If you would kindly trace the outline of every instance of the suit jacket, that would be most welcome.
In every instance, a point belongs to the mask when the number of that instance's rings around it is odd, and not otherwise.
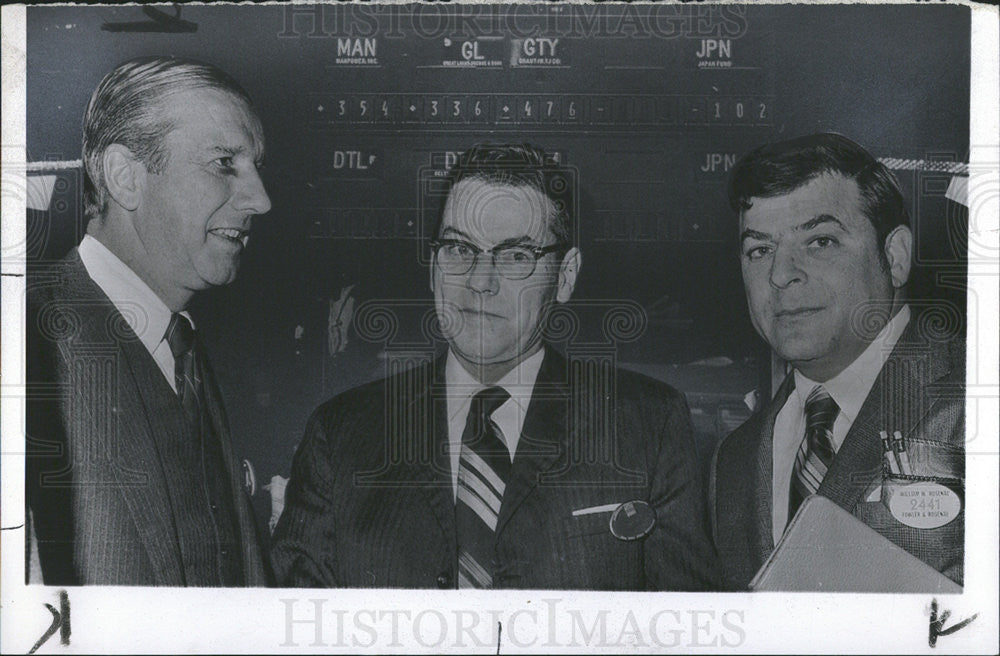
[[[965,408],[964,404],[965,356],[964,340],[949,340],[921,333],[916,317],[910,321],[879,374],[817,491],[887,538],[958,583],[963,581]],[[772,435],[776,416],[794,388],[793,375],[789,375],[770,404],[722,441],[714,455],[709,484],[709,506],[713,536],[722,564],[727,588],[744,590],[774,548],[772,533]],[[937,481],[956,491],[962,499],[963,509],[956,519],[938,529],[913,528],[896,520],[888,508],[888,497],[900,486],[919,480]],[[892,435],[897,429],[905,438],[914,476],[892,475],[883,465],[882,429]]]
[[[716,560],[707,534],[688,409],[681,393],[641,375],[569,361],[548,349],[537,377],[497,522],[495,588],[628,589],[701,590],[716,586]],[[453,491],[449,457],[443,358],[338,395],[315,410],[293,463],[284,513],[276,529],[272,557],[279,584],[293,586],[346,587],[456,588],[457,548]],[[656,523],[650,535],[628,543],[609,532],[610,512],[573,516],[573,510],[642,499],[656,510]]]
[[[45,584],[67,585],[107,584],[180,586],[186,584],[177,532],[177,520],[171,509],[166,480],[170,468],[159,448],[185,429],[185,417],[178,398],[153,359],[112,302],[91,279],[74,248],[64,261],[32,271],[29,276],[27,323],[27,427],[26,499],[29,511],[31,540],[35,538]],[[222,400],[206,361],[205,392],[228,472],[229,486],[242,545],[243,579],[249,585],[266,585],[265,567],[248,501],[242,487],[242,473],[231,446]]]

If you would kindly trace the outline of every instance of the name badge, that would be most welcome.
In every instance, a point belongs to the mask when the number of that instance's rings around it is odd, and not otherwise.
[[[941,484],[930,481],[920,481],[899,486],[893,492],[889,500],[889,510],[899,522],[911,527],[921,529],[931,529],[943,526],[954,520],[960,514],[962,503],[957,493]]]
[[[634,500],[622,504],[615,509],[610,519],[610,530],[614,537],[624,541],[632,541],[640,539],[649,534],[655,525],[656,515],[652,507],[643,500]]]

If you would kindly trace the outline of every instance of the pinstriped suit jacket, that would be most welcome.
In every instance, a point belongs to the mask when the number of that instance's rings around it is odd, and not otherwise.
[[[543,589],[702,590],[716,586],[716,561],[707,533],[687,405],[674,389],[637,374],[570,361],[548,348],[539,372],[498,517],[494,587]],[[315,411],[294,461],[284,513],[276,530],[272,558],[280,585],[307,587],[362,587],[455,588],[457,577],[457,547],[453,493],[447,443],[443,358],[335,396]],[[572,511],[641,499],[657,510],[656,526],[648,537],[630,543],[616,539],[609,531],[610,512],[573,516]]]
[[[61,262],[30,271],[28,290],[27,432],[26,497],[31,524],[28,536],[36,537],[44,583],[52,585],[187,585],[166,483],[173,464],[164,461],[157,449],[173,432],[184,431],[184,416],[179,401],[148,352],[111,301],[89,277],[75,249]],[[215,425],[229,469],[232,494],[243,547],[244,578],[248,585],[266,585],[265,569],[239,467],[231,447],[228,427],[217,387],[211,379],[206,386]]]
[[[956,520],[934,529],[913,528],[896,520],[887,506],[886,496],[900,486],[919,480],[931,480],[946,485],[964,497],[965,417],[965,340],[951,340],[920,330],[921,321],[913,317],[882,369],[843,442],[818,491],[899,546],[960,584],[963,580],[964,508]],[[713,460],[709,484],[709,507],[713,536],[722,564],[727,588],[743,591],[775,547],[772,534],[772,436],[775,419],[795,385],[790,374],[770,404],[722,441]],[[914,477],[897,476],[883,470],[881,429],[891,434],[898,429],[906,440]]]

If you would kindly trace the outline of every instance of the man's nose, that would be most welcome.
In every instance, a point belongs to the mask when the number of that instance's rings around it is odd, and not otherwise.
[[[255,167],[242,176],[234,198],[234,207],[238,210],[258,215],[267,213],[271,208],[271,203],[259,173]]]
[[[466,274],[467,278],[467,286],[475,292],[489,294],[493,295],[498,293],[500,284],[499,275],[494,264],[492,253],[485,252],[478,254],[470,271]]]
[[[793,249],[777,247],[775,251],[771,264],[770,277],[769,275],[771,285],[777,288],[784,288],[796,282],[804,282],[807,276],[800,265],[799,256]]]

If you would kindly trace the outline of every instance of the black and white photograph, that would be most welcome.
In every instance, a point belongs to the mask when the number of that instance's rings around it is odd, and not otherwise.
[[[26,5],[3,7],[2,573],[3,653],[622,653],[996,652],[998,645],[998,323],[1000,151],[996,6],[957,2],[861,4],[377,3]]]

